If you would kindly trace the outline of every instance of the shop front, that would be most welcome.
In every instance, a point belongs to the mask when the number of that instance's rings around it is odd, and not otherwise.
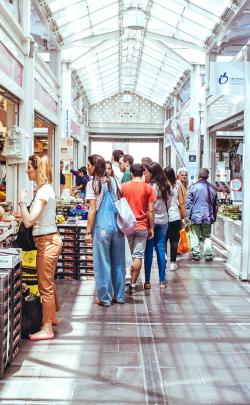
[[[2,154],[4,143],[5,136],[10,129],[15,125],[18,125],[19,100],[6,90],[0,86],[0,202],[6,202],[6,158]]]
[[[50,161],[53,161],[54,157],[54,152],[55,132],[56,126],[51,122],[46,119],[39,114],[35,112],[34,123],[34,153],[41,157],[45,155],[49,157]]]
[[[217,220],[213,228],[213,239],[220,252],[223,252],[226,259],[225,268],[235,277],[241,277],[242,228],[243,187],[243,159],[244,129],[243,114],[239,114],[216,126],[210,129],[210,134],[212,141],[212,165],[211,169],[212,175],[212,181],[217,187],[219,207]]]

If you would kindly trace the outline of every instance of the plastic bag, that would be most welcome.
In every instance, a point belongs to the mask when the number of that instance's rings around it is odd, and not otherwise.
[[[190,246],[190,242],[186,231],[184,227],[183,229],[181,229],[179,233],[180,235],[180,239],[178,245],[178,253],[182,254],[190,252],[191,248]]]
[[[120,198],[122,199],[117,200],[114,204],[117,210],[117,224],[120,231],[126,235],[128,235],[134,232],[136,228],[137,222],[132,210],[131,209],[125,197]]]

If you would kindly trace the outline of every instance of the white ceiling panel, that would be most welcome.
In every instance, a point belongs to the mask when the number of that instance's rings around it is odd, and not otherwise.
[[[73,68],[77,70],[87,95],[91,103],[95,103],[118,92],[130,90],[163,106],[166,99],[184,73],[192,68],[192,63],[204,63],[204,44],[211,35],[214,28],[221,21],[221,17],[228,7],[232,6],[233,0],[158,0],[70,0],[44,0],[47,4],[62,36],[64,43],[62,47],[62,57],[71,60]]]

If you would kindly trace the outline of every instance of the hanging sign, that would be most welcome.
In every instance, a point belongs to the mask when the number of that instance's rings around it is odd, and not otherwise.
[[[54,99],[42,85],[35,79],[34,82],[34,91],[35,101],[36,99],[39,103],[50,111],[55,115],[57,115],[57,111],[58,105],[56,101]]]
[[[236,178],[233,178],[230,182],[230,189],[233,191],[237,192],[241,190],[242,188],[242,182],[240,178],[234,177]]]
[[[243,95],[245,90],[245,66],[243,62],[233,62],[229,63],[215,62],[210,62],[210,76],[209,87],[211,95],[230,95],[228,96],[237,95]]]
[[[21,88],[23,84],[23,67],[20,63],[9,51],[3,44],[4,43],[0,42],[0,70],[4,72],[7,76],[14,80]]]

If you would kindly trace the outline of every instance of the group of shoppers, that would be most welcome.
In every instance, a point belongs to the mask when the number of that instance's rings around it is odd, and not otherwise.
[[[136,284],[144,258],[145,276],[144,289],[151,289],[150,280],[154,247],[157,255],[160,288],[166,288],[166,261],[165,257],[167,242],[170,241],[170,270],[177,270],[176,258],[179,234],[182,224],[181,218],[189,217],[196,238],[193,248],[193,258],[198,261],[201,257],[199,243],[201,238],[205,239],[204,252],[205,260],[212,260],[211,233],[211,224],[216,220],[217,206],[217,197],[216,190],[207,180],[210,172],[205,168],[199,171],[199,179],[188,191],[187,172],[184,168],[178,171],[178,181],[173,169],[169,167],[163,170],[159,163],[154,162],[149,158],[143,158],[141,163],[134,163],[133,157],[117,149],[113,154],[111,162],[96,154],[89,156],[87,166],[89,180],[86,184],[86,198],[89,202],[89,210],[85,242],[93,244],[94,267],[96,286],[97,304],[108,307],[114,302],[121,304],[125,302],[125,236],[117,227],[117,211],[114,203],[121,195],[125,197],[136,219],[136,228],[126,239],[130,249],[131,261],[129,268],[129,285],[128,292],[132,293],[136,292]],[[37,188],[29,210],[26,206],[26,190],[21,193],[19,199],[19,215],[27,228],[33,226],[33,236],[37,250],[37,265],[38,285],[41,297],[43,316],[43,324],[40,331],[29,336],[31,340],[54,339],[53,326],[57,326],[56,312],[59,308],[54,280],[57,260],[62,248],[62,242],[55,223],[56,205],[55,194],[52,187],[52,175],[51,164],[46,156],[40,158],[35,155],[29,157],[27,172],[30,180],[36,183]]]

